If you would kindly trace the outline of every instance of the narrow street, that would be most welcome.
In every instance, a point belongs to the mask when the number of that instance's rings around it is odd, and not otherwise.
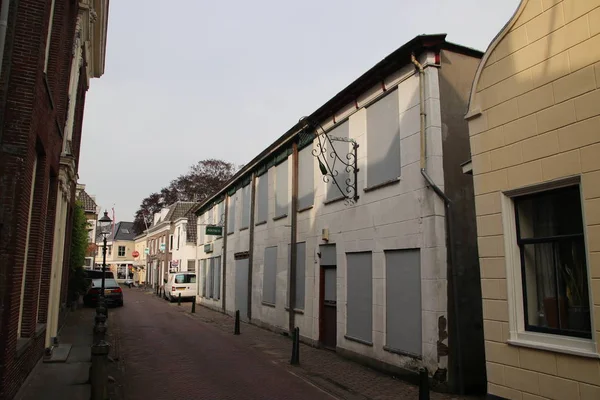
[[[274,364],[260,353],[236,343],[236,337],[178,311],[170,304],[140,290],[125,290],[125,307],[111,310],[112,323],[119,331],[119,348],[120,362],[124,370],[121,380],[122,390],[127,400],[142,399],[288,399],[301,399],[330,400],[335,398]]]

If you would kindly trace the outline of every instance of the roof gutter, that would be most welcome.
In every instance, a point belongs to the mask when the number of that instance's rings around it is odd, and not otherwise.
[[[452,219],[451,200],[432,179],[427,172],[426,158],[427,154],[425,130],[426,124],[425,97],[424,66],[417,61],[414,53],[410,55],[412,62],[418,70],[419,81],[420,125],[420,168],[421,174],[432,189],[444,202],[446,210],[445,216],[446,228],[446,241],[449,253],[448,260],[451,269],[455,322],[454,320],[456,348],[458,384],[459,394],[464,394],[464,384],[462,368],[462,358],[459,316],[457,277],[455,265],[454,266],[455,252],[454,243],[452,235],[453,228]]]

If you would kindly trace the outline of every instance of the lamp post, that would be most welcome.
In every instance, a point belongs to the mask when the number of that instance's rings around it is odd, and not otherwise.
[[[105,211],[103,217],[99,219],[99,224],[100,228],[103,238],[103,255],[102,272],[101,295],[100,299],[102,303],[104,302],[105,290],[105,283],[106,263],[107,241],[107,237],[111,231],[110,229],[112,221],[108,215],[107,211]]]

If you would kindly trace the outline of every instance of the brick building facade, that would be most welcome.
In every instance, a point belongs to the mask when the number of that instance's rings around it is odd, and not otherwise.
[[[56,270],[54,260],[57,244],[57,234],[63,237],[61,251],[68,255],[71,210],[57,207],[66,196],[73,204],[86,91],[91,77],[102,75],[107,22],[108,0],[36,0],[2,1],[0,5],[0,20],[7,22],[6,35],[0,34],[0,231],[0,399],[11,399],[42,355],[49,339],[47,332],[52,316],[58,314],[59,303],[51,301],[54,293],[61,292],[56,297],[65,300],[68,269]],[[68,265],[68,257],[64,257],[63,266]],[[54,327],[58,326],[58,318],[54,316]],[[64,225],[57,231],[57,222]],[[87,78],[73,80],[74,76]]]

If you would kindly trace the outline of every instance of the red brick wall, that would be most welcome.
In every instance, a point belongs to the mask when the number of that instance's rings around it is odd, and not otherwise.
[[[36,329],[38,321],[42,323],[46,320],[56,201],[60,155],[63,141],[62,136],[68,102],[68,89],[77,6],[77,0],[56,0],[47,77],[43,72],[51,0],[20,0],[16,6],[14,1],[10,11],[2,73],[0,77],[0,220],[0,399],[12,398],[42,354],[44,345],[44,330]],[[31,221],[22,330],[22,337],[28,338],[26,347],[20,352],[16,353],[22,274],[24,262],[27,225],[29,221],[29,201],[32,188],[33,165],[36,154],[39,156],[34,193],[34,205]],[[42,295],[38,311],[38,295]]]

